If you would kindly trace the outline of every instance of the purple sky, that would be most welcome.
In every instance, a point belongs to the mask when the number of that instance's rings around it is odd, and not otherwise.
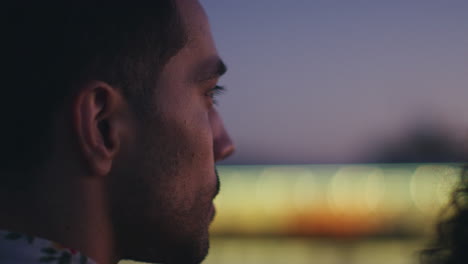
[[[208,14],[219,51],[229,68],[228,74],[219,82],[229,90],[220,100],[219,109],[238,148],[237,154],[230,159],[229,164],[264,163],[352,162],[365,156],[376,140],[403,135],[418,120],[434,120],[455,137],[460,139],[468,133],[468,1],[464,0],[381,0],[354,1],[314,0],[201,0]]]

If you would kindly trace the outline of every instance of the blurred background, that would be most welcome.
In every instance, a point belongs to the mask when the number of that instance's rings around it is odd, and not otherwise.
[[[230,69],[219,83],[227,87],[227,93],[219,99],[219,109],[238,148],[236,153],[226,164],[261,164],[407,162],[449,161],[457,160],[468,139],[468,2],[464,0],[358,0],[354,1],[338,0],[200,0],[209,16],[213,33],[219,52]]]
[[[303,264],[310,263],[333,264],[418,263],[418,252],[427,246],[434,233],[434,226],[441,210],[449,201],[451,192],[458,182],[461,172],[461,167],[455,164],[380,164],[364,165],[355,164],[351,165],[273,165],[251,166],[223,166],[219,168],[222,186],[220,194],[215,201],[217,208],[217,216],[211,228],[212,239],[210,253],[205,263],[286,263]]]
[[[219,168],[223,190],[217,199],[217,217],[212,226],[212,246],[205,264],[224,263],[358,264],[373,263],[409,264],[418,263],[418,252],[428,244],[441,208],[446,204],[460,173],[458,162],[462,161],[468,149],[468,2],[463,0],[440,1],[436,0],[359,0],[355,1],[333,0],[201,0],[210,19],[212,30],[219,51],[230,69],[219,83],[227,87],[227,93],[219,99],[219,109],[237,146],[237,152]]]
[[[362,264],[371,263],[418,264],[418,251],[428,244],[441,208],[447,203],[461,171],[460,164],[468,149],[468,0],[358,0],[354,1],[336,0],[200,0],[210,18],[213,34],[219,50],[229,69],[219,84],[227,87],[227,93],[219,99],[219,110],[237,147],[235,155],[219,166],[222,188],[216,201],[217,215],[211,229],[211,250],[204,264],[256,263],[327,264]]]

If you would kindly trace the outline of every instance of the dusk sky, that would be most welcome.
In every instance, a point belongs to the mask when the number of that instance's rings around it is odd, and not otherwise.
[[[229,90],[220,99],[219,109],[226,125],[237,146],[237,152],[227,164],[343,162],[361,161],[379,140],[400,137],[419,124],[433,122],[457,140],[468,139],[468,0],[386,0],[349,1],[321,0],[307,1],[275,0],[200,0],[209,16],[214,37],[219,51],[229,68],[228,74],[219,81]]]

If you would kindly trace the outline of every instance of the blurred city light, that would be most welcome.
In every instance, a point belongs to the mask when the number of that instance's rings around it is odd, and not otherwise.
[[[461,166],[457,164],[371,164],[367,165],[316,165],[262,166],[222,166],[218,168],[221,177],[222,191],[215,201],[217,208],[217,217],[211,227],[212,247],[210,254],[205,263],[328,263],[332,264],[345,263],[375,263],[375,256],[384,259],[378,263],[416,263],[417,251],[423,248],[430,237],[439,212],[448,203],[451,192],[456,185],[461,173]]]

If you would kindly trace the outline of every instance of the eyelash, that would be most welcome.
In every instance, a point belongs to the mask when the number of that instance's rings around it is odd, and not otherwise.
[[[227,89],[223,86],[216,85],[215,87],[210,90],[207,94],[207,96],[209,96],[212,101],[214,105],[218,105],[218,101],[215,99],[219,96],[223,94],[226,90]]]

